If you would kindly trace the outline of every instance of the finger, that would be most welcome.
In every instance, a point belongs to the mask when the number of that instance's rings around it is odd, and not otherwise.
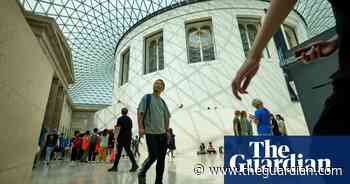
[[[315,47],[315,52],[316,58],[320,58],[321,56],[321,50],[319,45]]]
[[[240,92],[244,94],[247,94],[248,93],[247,90],[248,87],[252,78],[251,77],[247,77],[244,81]]]
[[[308,57],[306,54],[306,53],[302,53],[301,58],[302,56],[302,62],[305,64],[309,64],[308,60],[309,62]]]
[[[309,61],[314,60],[316,58],[315,47],[310,48],[312,49],[306,54],[309,55]]]
[[[241,100],[241,98],[238,93],[237,81],[235,79],[232,83],[232,91],[235,97],[239,100]]]
[[[301,56],[304,52],[304,48],[299,48],[301,49],[297,49],[294,53],[295,57],[297,57]]]

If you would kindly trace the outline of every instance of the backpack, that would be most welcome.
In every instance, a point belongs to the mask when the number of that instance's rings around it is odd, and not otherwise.
[[[99,137],[98,136],[94,134],[94,135],[91,136],[90,145],[96,145],[98,143],[98,139]]]

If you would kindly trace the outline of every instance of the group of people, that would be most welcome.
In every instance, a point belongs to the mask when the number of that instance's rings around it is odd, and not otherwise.
[[[234,135],[239,136],[253,136],[253,127],[252,123],[256,123],[258,135],[267,135],[282,136],[286,136],[287,132],[285,122],[283,117],[279,114],[274,115],[267,110],[263,105],[262,100],[254,99],[252,105],[256,108],[255,115],[250,115],[245,111],[235,111],[234,116],[233,123],[233,127]]]
[[[153,163],[157,161],[155,184],[162,184],[165,162],[165,158],[167,154],[174,158],[174,150],[176,149],[175,140],[175,135],[169,125],[170,113],[165,101],[159,96],[165,90],[165,84],[163,80],[159,79],[153,83],[153,93],[145,95],[140,102],[137,111],[138,129],[139,136],[132,137],[132,120],[128,115],[128,108],[122,108],[121,115],[118,119],[113,132],[106,129],[100,132],[96,127],[91,134],[89,130],[83,133],[75,130],[73,138],[69,138],[63,135],[59,136],[57,130],[52,128],[48,133],[44,127],[39,139],[39,150],[36,156],[35,162],[44,156],[44,161],[49,164],[54,155],[61,153],[61,159],[67,160],[70,154],[71,161],[88,162],[93,162],[97,160],[102,161],[106,161],[108,155],[113,155],[113,150],[115,150],[113,167],[107,170],[111,172],[118,172],[118,165],[124,149],[132,164],[130,172],[136,172],[139,167],[134,157],[140,157],[139,146],[141,138],[145,137],[147,146],[148,156],[143,163],[138,173],[138,178],[139,184],[145,184],[146,180],[146,173]]]
[[[48,166],[51,160],[58,160],[88,162],[93,162],[98,161],[102,162],[113,161],[115,156],[115,151],[114,147],[115,141],[114,132],[105,129],[100,132],[96,127],[91,134],[88,130],[82,133],[79,131],[75,131],[73,137],[70,138],[69,136],[63,133],[59,135],[56,129],[53,129],[46,133],[46,129],[43,129],[41,137],[39,141],[39,146],[37,154],[35,159],[35,163],[39,160],[43,160]],[[134,155],[139,157],[140,153],[138,148],[140,143],[140,140],[138,136],[132,139],[132,150]]]
[[[212,143],[213,142],[209,142],[208,147],[206,148],[204,143],[201,143],[199,149],[199,151],[197,151],[197,155],[210,154],[216,154],[217,152],[215,148]],[[223,146],[220,146],[219,149],[219,153],[222,154],[223,154]]]
[[[255,123],[257,127],[257,131],[258,135],[263,136],[268,136],[272,135],[279,136],[286,136],[287,132],[285,124],[284,119],[280,114],[275,115],[271,113],[267,108],[265,108],[262,101],[258,99],[254,99],[252,103],[256,110],[254,115],[250,114],[249,117],[247,111],[235,111],[233,122],[233,127],[234,135],[239,136],[253,136],[253,128],[252,123]]]

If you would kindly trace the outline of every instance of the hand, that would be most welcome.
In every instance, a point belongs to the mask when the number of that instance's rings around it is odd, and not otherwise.
[[[317,59],[321,57],[326,57],[330,55],[337,49],[337,45],[336,40],[332,41],[318,41],[314,42],[303,48],[299,49],[296,51],[295,52],[295,56],[297,57],[301,57],[303,63],[305,64],[309,64],[312,60]]]
[[[139,135],[141,139],[144,135],[145,133],[145,130],[142,128],[140,129],[139,130]]]
[[[233,80],[231,85],[233,94],[234,94],[237,99],[241,100],[241,98],[239,95],[239,93],[243,94],[247,94],[248,93],[246,90],[249,85],[251,80],[255,75],[257,72],[259,68],[260,58],[260,56],[256,57],[252,57],[248,56],[246,60],[242,65],[238,71],[234,79]]]
[[[171,137],[170,132],[167,131],[166,133],[167,139],[167,144],[171,143],[170,142]]]

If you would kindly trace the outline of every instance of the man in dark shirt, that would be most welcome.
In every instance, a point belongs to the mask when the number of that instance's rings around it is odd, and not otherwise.
[[[118,167],[119,161],[121,157],[122,149],[124,148],[132,163],[132,167],[129,172],[135,172],[138,168],[138,166],[130,148],[131,146],[132,132],[132,120],[127,116],[128,110],[127,108],[122,108],[121,112],[122,116],[118,118],[116,127],[115,128],[115,133],[117,148],[117,152],[113,167],[107,170],[115,172],[118,171]]]
[[[45,142],[46,142],[46,153],[45,157],[46,163],[48,166],[51,159],[51,155],[54,150],[54,149],[57,145],[58,139],[57,131],[56,129],[52,129],[49,134],[47,134]]]
[[[332,75],[333,83],[333,93],[327,100],[323,111],[320,118],[315,127],[313,133],[315,135],[349,135],[350,131],[346,113],[341,113],[342,109],[346,109],[349,102],[349,97],[346,96],[350,91],[346,86],[350,80],[350,46],[346,43],[349,39],[350,25],[350,12],[347,7],[347,1],[341,0],[327,0],[331,3],[336,20],[336,25],[337,35],[331,39],[326,41],[321,41],[315,42],[304,48],[299,50],[295,53],[296,57],[301,57],[303,62],[307,63],[320,57],[326,57],[330,55],[339,47],[339,68],[337,72]],[[294,6],[297,0],[271,0],[271,4],[268,11],[263,24],[257,35],[251,50],[250,50],[246,60],[243,64],[234,78],[232,84],[232,90],[235,96],[240,99],[239,93],[246,94],[251,80],[255,75],[259,68],[260,61],[262,50],[264,49],[274,33],[282,23]]]

